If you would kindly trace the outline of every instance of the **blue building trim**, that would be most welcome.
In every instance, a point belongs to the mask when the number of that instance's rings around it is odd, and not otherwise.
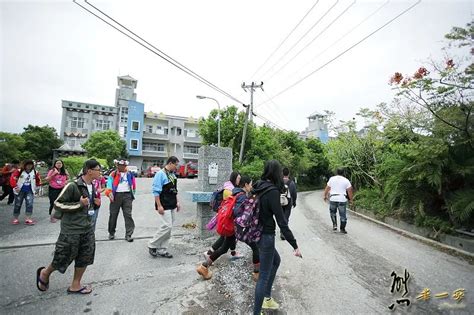
[[[127,151],[130,156],[142,156],[142,139],[144,124],[144,104],[139,102],[130,100],[128,103],[128,112],[127,133],[126,137],[127,147]]]

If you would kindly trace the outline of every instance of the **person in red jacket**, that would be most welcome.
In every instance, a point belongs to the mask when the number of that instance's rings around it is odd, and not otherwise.
[[[18,169],[19,161],[15,160],[11,163],[7,164],[2,168],[1,173],[1,177],[2,175],[4,179],[3,188],[3,194],[4,195],[0,196],[0,200],[1,202],[4,198],[8,197],[7,205],[11,205],[14,201],[15,195],[14,195],[12,187],[10,185],[10,180],[12,173],[16,171]]]
[[[39,175],[34,168],[34,162],[31,160],[25,160],[21,168],[13,172],[10,178],[10,185],[13,189],[15,196],[15,200],[12,224],[16,225],[20,224],[18,218],[20,214],[20,210],[24,200],[26,200],[25,223],[27,225],[34,225],[36,222],[31,219],[33,209],[34,193],[41,185],[41,180]]]

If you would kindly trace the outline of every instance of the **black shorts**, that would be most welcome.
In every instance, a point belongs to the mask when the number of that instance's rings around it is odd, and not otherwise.
[[[60,234],[57,241],[52,263],[52,267],[62,273],[64,273],[70,264],[75,260],[75,268],[83,268],[94,263],[95,251],[95,235],[92,229],[84,234]]]

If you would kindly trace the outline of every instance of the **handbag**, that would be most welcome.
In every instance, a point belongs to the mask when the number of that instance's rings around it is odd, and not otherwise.
[[[210,231],[214,229],[215,229],[215,228],[217,224],[217,215],[218,214],[214,215],[211,219],[206,225],[206,229]]]

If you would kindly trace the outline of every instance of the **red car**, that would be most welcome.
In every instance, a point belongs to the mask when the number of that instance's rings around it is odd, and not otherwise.
[[[147,168],[145,172],[146,177],[150,178],[155,176],[154,175],[162,169],[158,166],[151,166]]]
[[[182,178],[191,177],[197,177],[198,175],[198,164],[195,162],[187,162],[189,163],[179,165],[176,171],[177,178],[178,177]]]

